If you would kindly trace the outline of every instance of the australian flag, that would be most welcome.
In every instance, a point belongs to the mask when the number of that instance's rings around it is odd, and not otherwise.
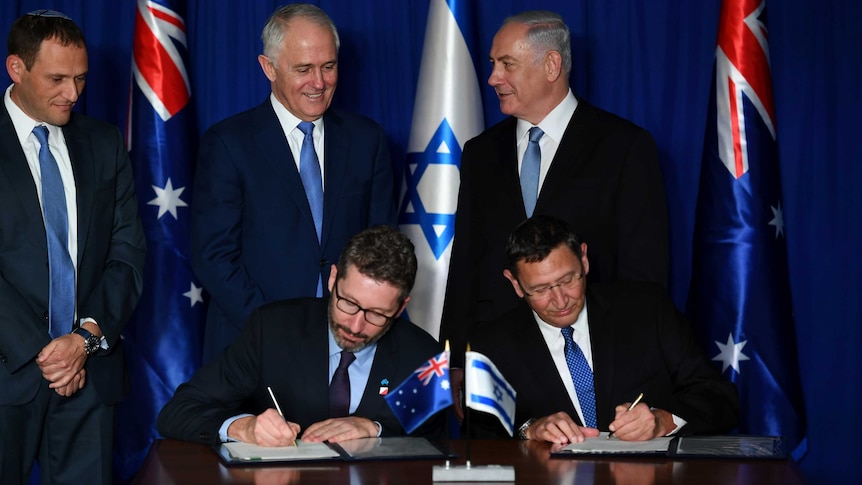
[[[393,391],[386,394],[385,400],[407,433],[411,433],[431,416],[453,404],[452,394],[449,383],[449,352],[445,351],[431,359],[417,370]]]
[[[127,142],[133,166],[140,213],[147,239],[148,251],[143,293],[133,317],[123,332],[124,344],[131,381],[131,391],[119,408],[115,458],[116,472],[121,480],[128,480],[137,471],[154,439],[158,437],[155,424],[158,413],[180,384],[189,379],[200,364],[202,323],[204,314],[202,291],[194,279],[189,260],[190,245],[188,208],[193,174],[192,136],[194,132],[189,104],[191,93],[186,61],[187,56],[185,26],[180,8],[184,9],[184,2],[165,0],[154,1],[138,0],[135,21],[132,70],[127,127]]]
[[[798,370],[797,350],[788,279],[786,243],[776,136],[775,109],[773,101],[764,0],[726,0],[722,3],[716,54],[714,79],[710,98],[693,247],[693,273],[688,306],[689,315],[700,333],[704,347],[724,376],[736,384],[740,397],[740,433],[782,436],[788,449],[798,459],[806,452],[805,419]]]
[[[415,246],[419,269],[407,311],[408,317],[434,336],[438,336],[454,231],[454,222],[460,179],[460,160],[463,144],[483,130],[481,98],[475,66],[469,50],[475,39],[473,27],[473,0],[430,0],[427,24],[405,169],[405,181],[399,219],[400,229],[410,237]]]

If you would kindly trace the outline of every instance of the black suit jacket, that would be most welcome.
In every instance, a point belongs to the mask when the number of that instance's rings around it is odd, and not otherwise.
[[[74,112],[63,130],[75,179],[78,218],[77,311],[79,317],[91,317],[96,320],[111,349],[86,359],[86,386],[94,386],[103,402],[110,404],[118,402],[125,393],[125,367],[120,334],[140,296],[146,244],[137,208],[128,153],[117,128]],[[0,405],[20,405],[31,401],[43,380],[34,358],[50,340],[48,333],[49,277],[47,240],[37,191],[23,151],[4,103],[0,99],[0,208],[0,294]]]
[[[269,99],[259,106],[219,122],[208,130],[201,139],[191,211],[191,253],[194,272],[212,298],[208,307],[204,347],[204,362],[212,360],[237,336],[252,310],[265,303],[291,298],[314,297],[320,274],[325,287],[331,264],[335,263],[348,239],[367,227],[380,224],[395,225],[396,211],[392,168],[387,139],[381,127],[368,118],[331,109],[324,114],[324,208],[321,240],[319,244],[304,188],[282,128]]]
[[[625,120],[580,101],[569,123],[540,191],[534,213],[551,215],[569,222],[588,245],[590,268],[589,280],[594,282],[623,280],[652,281],[666,286],[668,274],[668,235],[665,196],[655,143],[646,131]],[[515,133],[517,118],[510,117],[466,143],[461,162],[461,181],[455,225],[455,232],[439,340],[450,339],[456,363],[465,343],[465,337],[476,322],[493,320],[514,308],[518,299],[502,273],[506,267],[505,246],[509,233],[526,218],[518,175]]]
[[[591,284],[587,291],[587,309],[592,353],[598,429],[605,431],[614,419],[614,406],[634,400],[641,391],[647,405],[668,411],[688,421],[678,434],[724,433],[733,428],[738,421],[738,398],[735,386],[722,378],[716,369],[709,364],[694,339],[690,327],[660,286],[643,283],[619,283],[610,285]],[[528,305],[523,301],[515,309],[494,322],[480,325],[470,340],[472,349],[489,357],[516,391],[516,427],[531,418],[539,418],[561,411],[568,413],[576,422],[580,421],[563,383],[558,371],[539,328]],[[496,418],[471,411],[471,435],[478,438],[509,437]]]
[[[328,338],[328,299],[298,299],[267,304],[253,312],[241,334],[217,360],[201,368],[189,382],[181,385],[159,415],[158,430],[166,437],[205,443],[219,443],[218,430],[225,420],[242,412],[258,414],[273,406],[266,386],[271,386],[287,420],[298,423],[303,431],[311,424],[328,419],[329,365]],[[407,321],[398,319],[379,341],[366,388],[354,415],[368,418],[382,423],[383,436],[403,435],[404,431],[379,391],[382,382],[388,380],[388,386],[393,389],[430,358],[441,351],[439,343],[423,330]],[[443,415],[437,415],[412,434],[439,439],[443,430]]]

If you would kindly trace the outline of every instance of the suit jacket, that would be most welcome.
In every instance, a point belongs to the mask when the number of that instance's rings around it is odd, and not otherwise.
[[[622,280],[653,281],[666,286],[668,271],[668,235],[665,196],[655,143],[646,131],[625,120],[580,101],[566,129],[537,199],[534,214],[547,214],[568,221],[588,245],[590,268],[589,280],[597,282]],[[461,162],[461,181],[455,225],[455,233],[441,326],[441,341],[448,338],[453,345],[453,356],[460,356],[465,337],[476,322],[490,321],[504,314],[516,305],[517,297],[502,273],[507,266],[505,248],[509,233],[526,218],[519,180],[515,134],[517,119],[511,116],[466,143]]]
[[[312,424],[329,418],[329,384],[328,317],[329,299],[312,299],[308,298],[270,303],[253,312],[241,334],[217,360],[202,367],[190,381],[180,386],[158,417],[158,429],[165,437],[213,444],[219,442],[218,430],[225,420],[242,412],[258,414],[273,406],[266,386],[271,386],[286,419],[298,423],[303,431]],[[405,320],[397,319],[379,341],[366,388],[354,415],[368,418],[382,423],[383,436],[404,435],[404,431],[379,391],[382,381],[386,380],[393,389],[427,360],[441,351],[439,343],[422,329]],[[412,433],[438,439],[443,429],[443,415],[437,415]]]
[[[319,274],[327,282],[331,264],[336,262],[343,247],[351,236],[372,225],[396,223],[392,168],[385,134],[377,124],[367,118],[330,109],[323,117],[325,130],[324,191],[324,216],[321,239],[319,244],[303,185],[281,126],[268,98],[262,105],[213,125],[202,137],[194,188],[191,224],[192,261],[194,272],[210,295],[204,349],[204,362],[213,359],[236,337],[252,310],[265,303],[290,298],[315,296]]]
[[[644,393],[643,401],[650,406],[666,410],[686,420],[686,424],[677,434],[709,433],[718,434],[731,430],[738,421],[738,398],[735,386],[722,378],[716,369],[707,362],[686,321],[660,286],[646,283],[619,283],[606,285],[597,284],[588,286],[586,297],[593,367],[598,429],[605,431],[614,419],[614,406],[634,400],[640,391]],[[479,326],[470,341],[473,349],[489,357],[517,392],[515,426],[519,426],[530,418],[539,418],[561,411],[568,413],[577,423],[581,422],[565,388],[561,377],[529,306],[523,301],[513,310],[494,322]],[[509,436],[495,418],[471,412],[471,435],[481,438]]]
[[[78,234],[77,275],[77,316],[95,318],[111,349],[89,357],[85,365],[87,386],[94,386],[102,400],[108,404],[119,402],[126,389],[124,358],[120,334],[140,296],[145,255],[145,240],[138,214],[128,153],[117,128],[74,112],[63,130],[73,170],[77,194]],[[31,401],[43,380],[34,358],[50,340],[48,332],[49,278],[47,242],[41,207],[32,175],[5,105],[0,100],[0,208],[0,320],[0,405],[20,405]]]

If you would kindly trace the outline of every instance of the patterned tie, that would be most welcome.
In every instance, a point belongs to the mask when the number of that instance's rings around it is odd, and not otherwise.
[[[299,123],[298,128],[304,135],[300,156],[300,174],[312,215],[318,240],[320,243],[323,214],[323,193],[321,172],[319,163],[314,146],[312,133],[315,125],[311,122],[304,121]],[[322,278],[319,274],[316,292],[317,297],[322,297]]]
[[[560,329],[565,339],[565,356],[568,367],[572,376],[578,399],[583,414],[586,427],[597,428],[595,397],[593,378],[593,374],[582,351],[573,339],[573,329],[570,327]]]
[[[348,416],[350,404],[350,384],[348,372],[348,367],[356,358],[354,354],[346,350],[342,350],[340,362],[332,378],[329,389],[329,405],[331,418]]]
[[[58,165],[50,150],[48,142],[48,130],[46,126],[41,125],[34,128],[33,132],[40,144],[39,159],[41,173],[42,203],[47,239],[50,284],[49,303],[49,333],[53,339],[71,331],[75,307],[75,271],[68,249],[68,222],[65,192]]]
[[[526,211],[527,217],[531,217],[533,213],[538,195],[539,180],[541,159],[541,153],[539,141],[545,133],[538,127],[532,127],[529,132],[529,142],[523,157],[520,178],[522,195]]]

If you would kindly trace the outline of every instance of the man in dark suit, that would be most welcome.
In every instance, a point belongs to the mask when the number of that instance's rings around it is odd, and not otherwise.
[[[442,349],[435,339],[414,324],[398,318],[406,305],[415,279],[417,264],[412,244],[407,237],[388,226],[376,226],[361,232],[349,240],[336,266],[332,266],[327,284],[332,296],[326,299],[305,298],[269,303],[253,311],[241,334],[216,361],[204,366],[188,383],[182,385],[161,412],[158,421],[159,432],[167,437],[211,444],[235,440],[266,446],[286,446],[299,436],[306,441],[338,441],[366,437],[403,435],[404,431],[383,398],[391,386],[396,386]],[[441,438],[444,417],[438,414],[412,433],[436,439]],[[349,405],[345,397],[338,405],[339,373],[345,372],[343,365],[347,365]],[[284,417],[276,411],[267,387],[271,389]]]
[[[522,303],[495,321],[478,326],[470,341],[472,348],[490,358],[517,392],[515,422],[521,438],[563,443],[582,441],[584,436],[597,436],[599,430],[612,431],[621,440],[646,440],[671,434],[722,433],[735,427],[738,417],[737,389],[708,364],[689,327],[660,285],[634,282],[586,285],[591,267],[586,246],[565,221],[541,214],[525,221],[514,230],[507,243],[508,268],[503,273]],[[496,420],[474,413],[470,427],[475,437],[508,437]],[[630,404],[642,392],[644,398],[629,411]]]
[[[14,84],[6,90],[0,114],[0,254],[0,436],[0,483],[28,483],[34,459],[39,462],[43,483],[112,483],[111,459],[115,405],[122,399],[127,385],[120,333],[141,294],[145,241],[137,209],[128,154],[117,128],[71,111],[84,87],[88,64],[85,40],[79,28],[60,12],[41,10],[17,18],[10,31],[6,69]]]
[[[258,60],[272,87],[272,94],[262,105],[214,125],[202,137],[192,202],[192,267],[210,296],[204,344],[204,362],[214,359],[238,334],[251,311],[264,303],[288,298],[323,296],[328,269],[350,236],[373,224],[396,224],[392,169],[387,140],[381,127],[365,117],[328,108],[337,84],[339,39],[334,24],[324,12],[314,5],[294,4],[280,8],[270,18],[263,30],[264,53]]]
[[[490,321],[512,309],[518,303],[503,276],[506,237],[515,226],[533,214],[550,214],[574,224],[592,248],[593,281],[638,280],[668,285],[668,238],[665,196],[655,143],[646,131],[573,95],[568,80],[572,62],[568,29],[560,16],[550,12],[526,12],[507,19],[495,36],[490,55],[493,69],[488,81],[498,94],[501,111],[511,116],[465,144],[461,162],[461,182],[455,224],[455,232],[439,340],[451,340],[453,365],[459,365],[467,335],[477,322]],[[453,393],[460,391],[460,372],[453,370]],[[530,142],[531,132],[539,141]]]

